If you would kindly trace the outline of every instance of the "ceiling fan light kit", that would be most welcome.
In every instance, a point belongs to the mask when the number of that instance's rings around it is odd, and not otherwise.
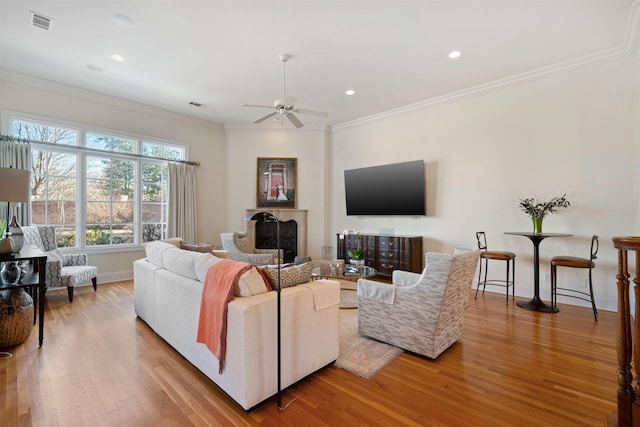
[[[294,113],[313,115],[327,118],[329,113],[311,110],[295,108],[296,97],[286,96],[286,63],[290,57],[288,54],[283,54],[278,57],[283,64],[283,94],[282,99],[276,99],[273,104],[273,106],[249,104],[240,104],[244,107],[261,108],[265,108],[273,110],[273,111],[258,118],[251,123],[255,124],[259,124],[272,117],[279,115],[278,119],[283,126],[284,124],[284,117],[297,128],[302,128],[304,125],[297,117]]]

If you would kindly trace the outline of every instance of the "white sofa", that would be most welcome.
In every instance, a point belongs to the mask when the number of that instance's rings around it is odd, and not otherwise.
[[[166,243],[156,242],[147,245],[147,257],[134,262],[134,291],[135,313],[161,337],[246,410],[277,393],[277,331],[276,292],[272,291],[246,297],[237,297],[229,303],[225,369],[220,375],[218,361],[205,345],[196,342],[202,290],[207,268],[218,259],[211,254],[186,251]],[[336,360],[339,352],[339,282],[330,280],[317,280],[281,290],[282,389]],[[316,303],[322,304],[324,308],[316,309]]]

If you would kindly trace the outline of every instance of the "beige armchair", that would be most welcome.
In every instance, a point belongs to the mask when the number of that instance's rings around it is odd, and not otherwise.
[[[88,265],[87,254],[63,254],[57,247],[55,229],[53,226],[24,226],[22,228],[24,235],[24,244],[34,244],[41,250],[47,254],[45,281],[46,288],[63,287],[67,287],[69,302],[73,302],[73,291],[75,286],[91,283],[95,292],[97,289],[97,267]]]
[[[365,279],[359,279],[357,287],[358,301],[358,330],[360,335],[367,336],[434,359],[456,342],[462,334],[464,310],[467,305],[479,257],[479,250],[453,255],[438,253],[426,253],[426,269],[420,274],[396,270],[392,275],[392,284],[383,283]]]
[[[245,233],[236,232],[230,233],[220,233],[223,249],[230,252],[230,258],[234,260],[245,262],[257,265],[276,264],[278,261],[278,256],[282,257],[283,252],[281,249],[279,255],[277,249],[257,249],[253,247],[254,244],[250,240]]]

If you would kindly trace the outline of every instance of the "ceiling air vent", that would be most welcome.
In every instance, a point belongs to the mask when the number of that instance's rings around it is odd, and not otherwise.
[[[203,104],[198,102],[192,101],[191,102],[190,100],[189,105],[194,106],[199,108],[203,108],[206,106]]]
[[[43,29],[48,31],[52,23],[53,19],[39,13],[30,10],[30,21],[32,26]]]

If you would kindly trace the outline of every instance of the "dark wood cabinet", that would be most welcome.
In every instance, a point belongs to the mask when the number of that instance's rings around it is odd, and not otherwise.
[[[357,248],[365,248],[365,264],[376,269],[379,276],[390,279],[394,270],[401,270],[421,273],[423,269],[423,261],[424,257],[422,236],[383,235],[371,234],[350,234],[341,239],[341,235],[337,233],[337,258],[344,259],[347,264],[349,262],[348,251]]]

